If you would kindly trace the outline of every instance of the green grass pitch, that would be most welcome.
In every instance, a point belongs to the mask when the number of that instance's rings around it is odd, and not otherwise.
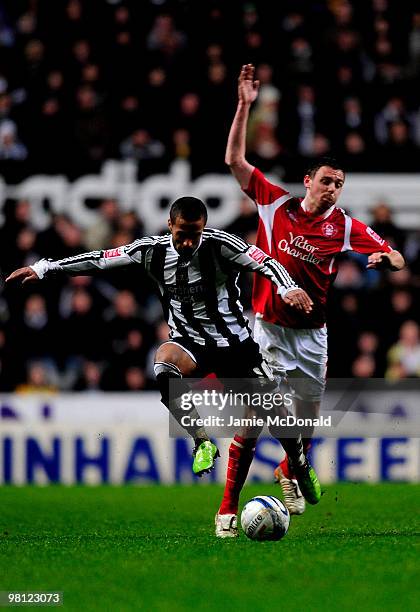
[[[217,540],[213,534],[213,521],[222,490],[221,486],[97,487],[0,488],[0,590],[41,591],[59,590],[64,592],[64,608],[78,610],[158,610],[173,611],[230,610],[271,611],[275,609],[304,610],[415,610],[419,601],[419,516],[420,486],[399,484],[370,485],[340,484],[328,486],[319,506],[309,508],[303,517],[293,517],[288,535],[280,542],[251,542],[242,533],[237,540]],[[280,494],[276,485],[247,485],[242,496],[242,503],[257,494]]]

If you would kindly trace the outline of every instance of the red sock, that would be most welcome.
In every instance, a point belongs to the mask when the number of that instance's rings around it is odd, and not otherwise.
[[[291,471],[288,459],[288,456],[286,455],[279,465],[283,473],[286,478],[291,479],[294,477],[292,472]]]
[[[290,468],[287,453],[285,457],[279,464],[280,466],[282,471],[286,478],[290,479],[294,479],[294,475]],[[302,442],[303,446],[303,450],[306,457],[311,447],[311,439],[309,438],[303,438]]]
[[[238,510],[239,496],[244,484],[255,453],[255,446],[256,440],[252,439],[244,439],[236,434],[229,448],[229,456],[224,494],[218,514],[236,514]]]

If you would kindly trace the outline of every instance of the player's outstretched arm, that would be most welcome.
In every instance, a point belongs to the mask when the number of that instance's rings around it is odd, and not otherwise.
[[[142,259],[142,249],[148,247],[152,241],[150,238],[144,238],[127,245],[112,249],[82,253],[78,255],[55,261],[44,259],[39,260],[30,266],[18,269],[10,274],[6,281],[22,280],[22,284],[31,281],[40,280],[53,274],[62,273],[72,276],[79,275],[88,275],[97,270],[104,270],[110,268],[129,265],[135,263],[141,263]]]
[[[397,271],[403,269],[405,265],[405,261],[404,258],[399,251],[395,250],[390,251],[392,252],[376,252],[369,255],[368,260],[367,269],[388,269],[392,271]]]
[[[247,189],[254,167],[248,163],[245,156],[246,152],[246,135],[249,112],[251,105],[256,99],[258,95],[259,85],[259,81],[254,80],[255,69],[252,63],[242,66],[238,81],[238,103],[236,113],[232,123],[228,139],[225,160],[226,164],[230,167],[232,173],[239,183],[242,189]]]

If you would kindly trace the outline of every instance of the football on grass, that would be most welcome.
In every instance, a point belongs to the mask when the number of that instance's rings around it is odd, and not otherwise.
[[[279,540],[285,536],[288,530],[290,521],[290,516],[289,512],[282,501],[272,496],[257,496],[248,501],[244,507],[241,514],[241,526],[247,537],[253,540]]]

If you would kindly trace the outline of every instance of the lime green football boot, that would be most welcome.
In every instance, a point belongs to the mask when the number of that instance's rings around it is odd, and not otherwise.
[[[310,504],[315,505],[320,501],[322,493],[321,486],[316,473],[314,469],[306,459],[304,464],[300,466],[294,464],[292,468],[301,491],[306,501]]]
[[[209,440],[205,440],[197,444],[193,451],[193,464],[192,469],[195,474],[201,477],[204,473],[209,473],[213,468],[214,470],[215,459],[220,456],[218,448]]]

